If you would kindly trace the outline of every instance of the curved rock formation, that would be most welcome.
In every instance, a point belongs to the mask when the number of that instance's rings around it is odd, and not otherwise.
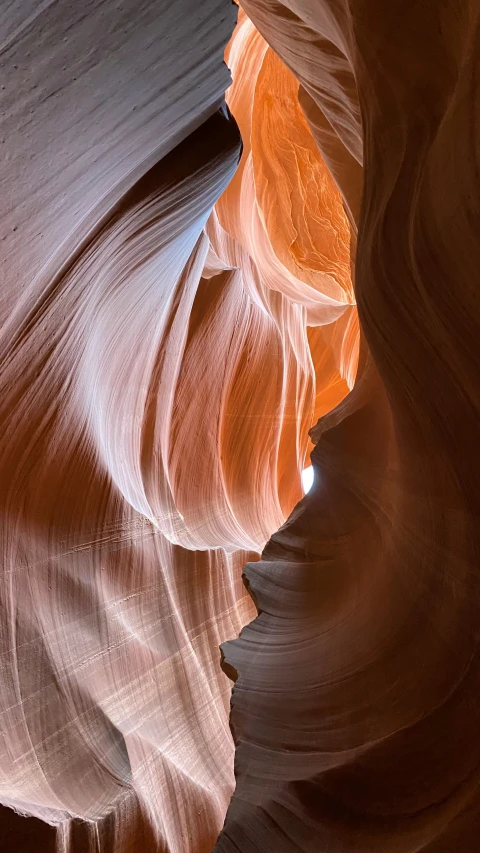
[[[237,167],[241,146],[236,124],[220,109],[229,76],[221,58],[235,21],[234,9],[216,1],[186,10],[183,1],[165,7],[159,21],[155,3],[90,4],[87,10],[64,2],[42,4],[33,11],[26,2],[2,8],[2,244],[5,247],[1,361],[2,654],[0,802],[57,826],[57,849],[86,850],[210,850],[220,827],[232,788],[232,746],[227,724],[229,683],[218,667],[219,643],[235,635],[253,611],[239,578],[254,536],[223,522],[222,491],[199,522],[194,512],[208,509],[206,484],[214,477],[209,468],[193,470],[209,426],[201,434],[193,410],[187,421],[188,377],[181,376],[196,324],[191,322],[210,246],[202,232],[213,205]],[[186,507],[178,499],[184,459],[177,461],[171,434],[188,424],[191,502]],[[18,819],[2,809],[3,838],[18,838]],[[218,359],[215,340],[204,362],[205,373]]]
[[[298,77],[306,116],[358,229],[355,284],[363,341],[357,384],[351,394],[313,430],[315,485],[264,549],[261,561],[246,566],[245,578],[260,613],[237,640],[223,646],[227,670],[238,674],[233,694],[232,727],[236,742],[236,790],[216,852],[290,851],[447,853],[475,850],[480,815],[479,796],[478,606],[477,602],[478,520],[477,454],[479,364],[478,351],[479,305],[473,285],[479,248],[476,234],[479,151],[475,109],[480,16],[476,4],[445,2],[382,6],[371,2],[245,1],[245,9],[268,41]],[[363,195],[360,203],[360,168],[363,164]]]
[[[340,202],[298,106],[295,82],[243,15],[230,49],[233,65],[243,60],[242,38],[259,47],[257,75],[239,76],[229,94],[244,132],[245,149],[229,193],[212,209],[236,171],[242,149],[237,125],[221,102],[229,77],[221,56],[235,24],[235,8],[214,0],[197,9],[179,2],[159,13],[154,3],[92,4],[84,11],[59,0],[32,9],[26,1],[3,9],[3,190],[2,241],[5,248],[0,377],[3,438],[0,449],[2,544],[2,682],[0,772],[3,835],[27,847],[32,836],[63,851],[211,850],[233,789],[233,745],[228,727],[229,681],[220,670],[218,644],[235,635],[256,612],[241,582],[241,571],[300,499],[300,474],[314,412],[325,411],[346,394],[355,355],[355,319],[348,261],[348,229]],[[281,130],[290,150],[284,162],[278,111],[269,119],[279,130],[278,143],[269,149],[246,128],[273,86],[272,74],[303,135],[292,139],[289,121]],[[282,212],[296,230],[306,210],[309,215],[291,253],[267,213],[274,203],[276,180],[287,180],[300,144],[305,148],[305,168],[298,176],[292,208]],[[316,247],[309,232],[321,220],[325,244]],[[57,827],[53,835],[39,830],[34,817]],[[9,808],[33,818],[23,825]],[[322,204],[308,190],[319,186]],[[258,201],[253,180],[264,186]]]
[[[59,853],[209,853],[348,853],[474,853],[478,818],[477,561],[478,313],[476,294],[478,157],[476,102],[480,13],[473,0],[383,5],[367,0],[246,0],[238,14],[231,2],[92,0],[85,7],[62,0],[18,1],[2,7],[2,204],[0,228],[4,250],[0,340],[0,519],[2,524],[0,766],[0,830],[10,849],[44,848]],[[315,483],[302,501],[300,481],[310,431]],[[225,672],[235,679],[229,731],[230,683],[220,667],[220,644]],[[236,789],[216,843],[233,789],[234,738]]]

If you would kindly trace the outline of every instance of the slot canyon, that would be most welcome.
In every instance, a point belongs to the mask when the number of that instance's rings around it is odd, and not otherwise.
[[[480,262],[480,0],[217,0],[5,0],[0,6],[0,221],[2,284],[0,294],[0,514],[2,559],[0,589],[0,853],[478,853],[480,844],[480,295],[475,292]]]

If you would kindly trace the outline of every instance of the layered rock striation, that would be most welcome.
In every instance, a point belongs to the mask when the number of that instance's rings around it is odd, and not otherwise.
[[[478,819],[479,722],[477,637],[479,304],[476,293],[478,196],[477,78],[480,11],[473,0],[379,6],[371,0],[245,0],[240,10],[225,0],[165,3],[95,0],[82,7],[60,0],[35,4],[19,0],[1,8],[2,141],[0,233],[3,249],[0,341],[0,474],[1,572],[0,828],[10,849],[73,853],[209,853],[348,853],[474,853]],[[309,451],[315,471],[314,487],[303,499],[299,477]]]

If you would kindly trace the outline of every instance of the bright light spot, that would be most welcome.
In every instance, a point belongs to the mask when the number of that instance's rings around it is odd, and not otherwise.
[[[301,478],[302,482],[303,490],[305,494],[310,490],[313,484],[314,480],[314,470],[312,466],[309,466],[302,471]]]

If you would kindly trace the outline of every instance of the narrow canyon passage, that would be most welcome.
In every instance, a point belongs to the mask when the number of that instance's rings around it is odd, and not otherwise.
[[[479,558],[480,299],[478,295],[480,164],[479,148],[480,10],[477,0],[413,0],[380,5],[372,0],[209,0],[88,0],[11,0],[0,7],[2,87],[0,366],[1,679],[0,704],[0,853],[420,853],[476,853],[480,828]]]

